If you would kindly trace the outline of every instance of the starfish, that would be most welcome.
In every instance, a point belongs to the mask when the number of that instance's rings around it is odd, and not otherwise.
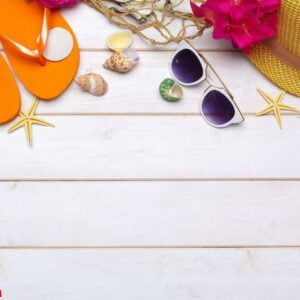
[[[35,124],[43,126],[53,127],[55,126],[35,116],[35,113],[40,100],[36,99],[35,99],[29,108],[26,112],[22,112],[19,114],[20,120],[11,127],[8,131],[8,133],[11,133],[16,130],[24,126],[27,139],[29,146],[33,145],[32,144],[32,125]]]
[[[300,112],[299,110],[291,106],[283,104],[282,103],[285,93],[286,92],[282,90],[279,95],[275,98],[273,98],[268,95],[263,91],[261,89],[257,89],[257,90],[260,94],[266,101],[269,104],[268,107],[261,111],[255,114],[259,116],[267,114],[272,111],[274,112],[276,119],[280,129],[282,129],[281,113],[279,112],[282,110],[292,111],[296,112]]]

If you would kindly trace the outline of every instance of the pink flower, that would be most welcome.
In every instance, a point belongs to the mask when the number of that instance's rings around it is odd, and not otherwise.
[[[51,9],[58,9],[60,8],[72,6],[80,2],[80,0],[38,0],[38,2],[39,2],[44,6]]]
[[[280,4],[280,0],[207,0],[203,5],[199,6],[191,0],[191,5],[193,12],[196,16],[204,18],[205,22],[214,28],[213,33],[213,37],[216,39],[222,39],[230,40],[234,46],[239,48],[248,53],[249,53],[254,45],[268,38],[274,37],[277,33],[278,11]]]

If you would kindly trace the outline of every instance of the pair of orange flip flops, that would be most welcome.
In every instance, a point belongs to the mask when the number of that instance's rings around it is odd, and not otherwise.
[[[35,0],[0,0],[0,39],[7,57],[15,73],[20,80],[31,93],[40,99],[47,100],[55,99],[67,88],[72,81],[77,71],[79,63],[79,50],[75,35],[70,27],[58,11],[52,11],[44,7]],[[19,90],[11,70],[2,55],[0,53],[0,124],[6,123],[12,120],[19,114],[21,101]]]

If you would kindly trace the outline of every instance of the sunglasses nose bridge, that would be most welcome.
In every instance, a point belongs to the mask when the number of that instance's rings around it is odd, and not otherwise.
[[[209,85],[209,86],[213,87],[217,87],[215,82],[210,76],[208,73],[208,71],[206,68],[206,78],[205,78],[207,82]]]

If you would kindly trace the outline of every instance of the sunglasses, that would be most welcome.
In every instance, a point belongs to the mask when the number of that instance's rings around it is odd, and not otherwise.
[[[205,91],[200,100],[200,111],[206,122],[211,126],[219,128],[226,127],[233,124],[238,124],[243,122],[244,118],[236,103],[235,102],[231,93],[217,73],[204,56],[196,51],[188,42],[184,41],[178,47],[171,60],[170,67],[171,76],[180,84],[184,86],[193,86],[205,81],[209,82],[209,86]],[[210,68],[222,85],[221,87],[216,86],[208,75],[207,69]]]

